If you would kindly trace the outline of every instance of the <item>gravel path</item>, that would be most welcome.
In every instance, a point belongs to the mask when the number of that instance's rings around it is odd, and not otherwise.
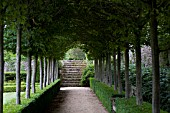
[[[91,90],[90,88],[80,87],[64,87],[59,90],[61,90],[58,95],[56,95],[51,103],[47,108],[45,111],[45,113],[108,113],[104,107],[103,107],[101,102],[100,102],[96,96]]]

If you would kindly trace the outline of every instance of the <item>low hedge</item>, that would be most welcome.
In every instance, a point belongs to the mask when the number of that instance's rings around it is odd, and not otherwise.
[[[54,96],[55,95],[59,92],[60,88],[60,80],[56,80],[55,82],[49,85],[42,90],[39,89],[35,94],[31,93],[31,97],[30,99],[26,99],[25,97],[25,93],[22,95],[21,100],[21,105],[16,105],[15,103],[15,99],[11,100],[12,101],[4,105],[4,109],[3,112],[6,113],[31,113],[29,112],[34,113],[43,113],[43,112],[46,107],[51,101]]]
[[[4,86],[15,86],[16,85],[15,81],[11,82],[6,82],[5,81]],[[21,85],[26,85],[26,83],[25,82],[21,82]]]
[[[7,72],[3,73],[5,74],[5,81],[15,80],[16,78],[16,72]],[[21,81],[26,81],[26,72],[24,71],[20,73],[21,79]]]
[[[152,113],[152,105],[150,103],[144,102],[143,103],[141,106],[136,105],[136,101],[135,97],[133,97],[129,99],[122,98],[124,97],[124,91],[122,95],[118,94],[118,92],[113,90],[114,89],[113,87],[109,87],[109,86],[94,79],[95,78],[90,78],[90,88],[95,92],[99,99],[109,112],[110,113],[112,113],[112,108],[113,110],[112,105],[113,107],[112,102],[112,98],[115,98],[116,100],[116,113]],[[161,109],[161,113],[167,113],[166,111],[162,111]]]
[[[112,113],[112,96],[113,98],[115,94],[115,96],[118,95],[118,92],[113,90],[113,87],[110,87],[105,84],[98,81],[93,78],[90,78],[90,87],[94,92],[105,107],[108,111],[110,113]]]
[[[4,92],[15,92],[16,90],[16,86],[12,85],[14,86],[4,86]],[[24,92],[26,88],[26,86],[21,86],[21,92]]]
[[[152,105],[150,103],[144,102],[143,103],[141,106],[136,105],[136,101],[135,97],[133,97],[129,99],[121,98],[116,98],[116,113],[152,113]],[[162,111],[159,113],[169,113],[165,111],[160,110]]]

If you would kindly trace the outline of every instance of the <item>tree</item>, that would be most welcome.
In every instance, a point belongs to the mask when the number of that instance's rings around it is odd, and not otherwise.
[[[3,113],[3,89],[4,75],[4,57],[3,42],[3,31],[4,27],[1,23],[0,28],[0,113]]]
[[[157,25],[158,27],[156,16],[157,18],[156,10],[157,6],[156,1],[158,0],[152,0],[150,6],[151,10],[150,17],[150,22],[151,34],[150,32],[151,36],[151,43],[152,59],[152,66],[153,74],[152,93],[152,113],[160,113],[160,80],[159,63],[159,51],[158,44],[157,29]]]
[[[20,68],[21,64],[20,66],[21,62],[21,36],[22,34],[21,27],[22,26],[18,25],[17,32],[17,41],[16,56],[16,104],[20,104],[21,102],[20,96],[21,88],[21,83],[20,72]]]
[[[40,64],[40,67],[39,65],[40,69],[40,88],[42,91],[43,87],[43,79],[44,75],[43,70],[43,59],[41,55],[39,59],[40,61],[39,60]]]
[[[38,60],[38,56],[35,56],[33,61],[34,65],[33,63],[33,68],[32,81],[31,86],[32,84],[32,93],[35,93],[36,92],[35,85],[36,77],[37,71],[37,67],[38,63],[37,65]]]

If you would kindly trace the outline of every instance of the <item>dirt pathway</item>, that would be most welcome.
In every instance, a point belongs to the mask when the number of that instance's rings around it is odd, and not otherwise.
[[[90,88],[78,87],[63,87],[59,93],[60,94],[56,95],[51,103],[47,108],[45,111],[45,113],[108,113],[96,96],[91,90]]]

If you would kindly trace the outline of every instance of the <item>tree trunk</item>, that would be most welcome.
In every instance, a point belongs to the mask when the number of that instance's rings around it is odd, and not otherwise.
[[[152,113],[160,113],[160,79],[159,62],[159,50],[158,45],[157,28],[157,24],[158,26],[156,16],[157,15],[156,12],[156,8],[157,8],[156,4],[156,0],[152,0],[151,3],[152,3],[151,6],[150,22],[151,34],[151,43],[152,59],[152,70],[153,74],[152,79]]]
[[[47,79],[47,60],[45,56],[44,58],[44,87],[46,87]]]
[[[125,58],[125,90],[126,94],[125,92],[125,98],[129,98],[130,96],[130,89],[129,76],[129,47],[127,47],[125,51],[125,56],[124,54]]]
[[[58,61],[56,61],[56,73],[55,78],[56,76],[55,80],[58,79],[59,70],[58,69]]]
[[[108,54],[106,54],[106,84],[109,85],[109,65]]]
[[[4,87],[3,89],[4,83],[4,51],[3,44],[4,46],[3,37],[3,33],[4,29],[3,25],[0,25],[0,113],[3,113],[3,93]]]
[[[118,69],[117,68],[118,80],[118,93],[121,94],[122,94],[122,87],[121,76],[120,71],[121,73],[120,67],[121,69],[121,54],[119,46],[118,48],[118,57],[117,61],[118,59],[117,63],[117,67]]]
[[[27,99],[30,98],[30,89],[31,75],[31,54],[28,50],[27,55],[27,60],[28,64],[27,71],[26,86],[26,97]]]
[[[95,79],[99,80],[98,79],[98,59],[95,59]]]
[[[111,57],[109,53],[107,53],[106,58],[106,67],[107,79],[107,83],[110,87],[112,84],[112,80],[111,67]]]
[[[136,43],[135,49],[136,53],[136,94],[137,92],[136,97],[136,103],[137,105],[141,105],[143,103],[142,94],[142,84],[141,69],[141,51],[140,42],[140,38],[141,34],[140,36],[140,31],[139,31],[135,33]]]
[[[53,83],[55,81],[55,77],[56,67],[56,61],[57,60],[53,59]]]
[[[20,94],[21,90],[21,80],[20,73],[21,59],[21,36],[22,34],[21,27],[19,24],[17,31],[17,40],[16,55],[16,102],[17,106],[19,104],[21,104]]]
[[[102,82],[102,57],[100,57],[99,60],[99,81]]]
[[[51,84],[50,83],[50,58],[48,58],[47,67],[47,85]]]
[[[102,62],[102,82],[105,83],[105,78],[106,78],[105,74],[106,76],[105,69],[105,57],[103,55]]]
[[[43,59],[44,58],[40,57],[40,88],[42,91],[43,87]]]
[[[34,65],[33,69],[32,80],[32,93],[35,93],[36,92],[35,85],[36,78],[37,70],[37,62],[38,56],[35,56],[35,59],[33,61],[33,67]]]
[[[52,58],[51,61],[51,82],[54,82],[54,58]]]
[[[116,52],[114,52],[113,55],[114,68],[114,90],[117,90],[118,85],[116,84],[118,84],[117,79],[117,69],[115,68],[117,68],[116,64],[117,66],[116,61]]]

